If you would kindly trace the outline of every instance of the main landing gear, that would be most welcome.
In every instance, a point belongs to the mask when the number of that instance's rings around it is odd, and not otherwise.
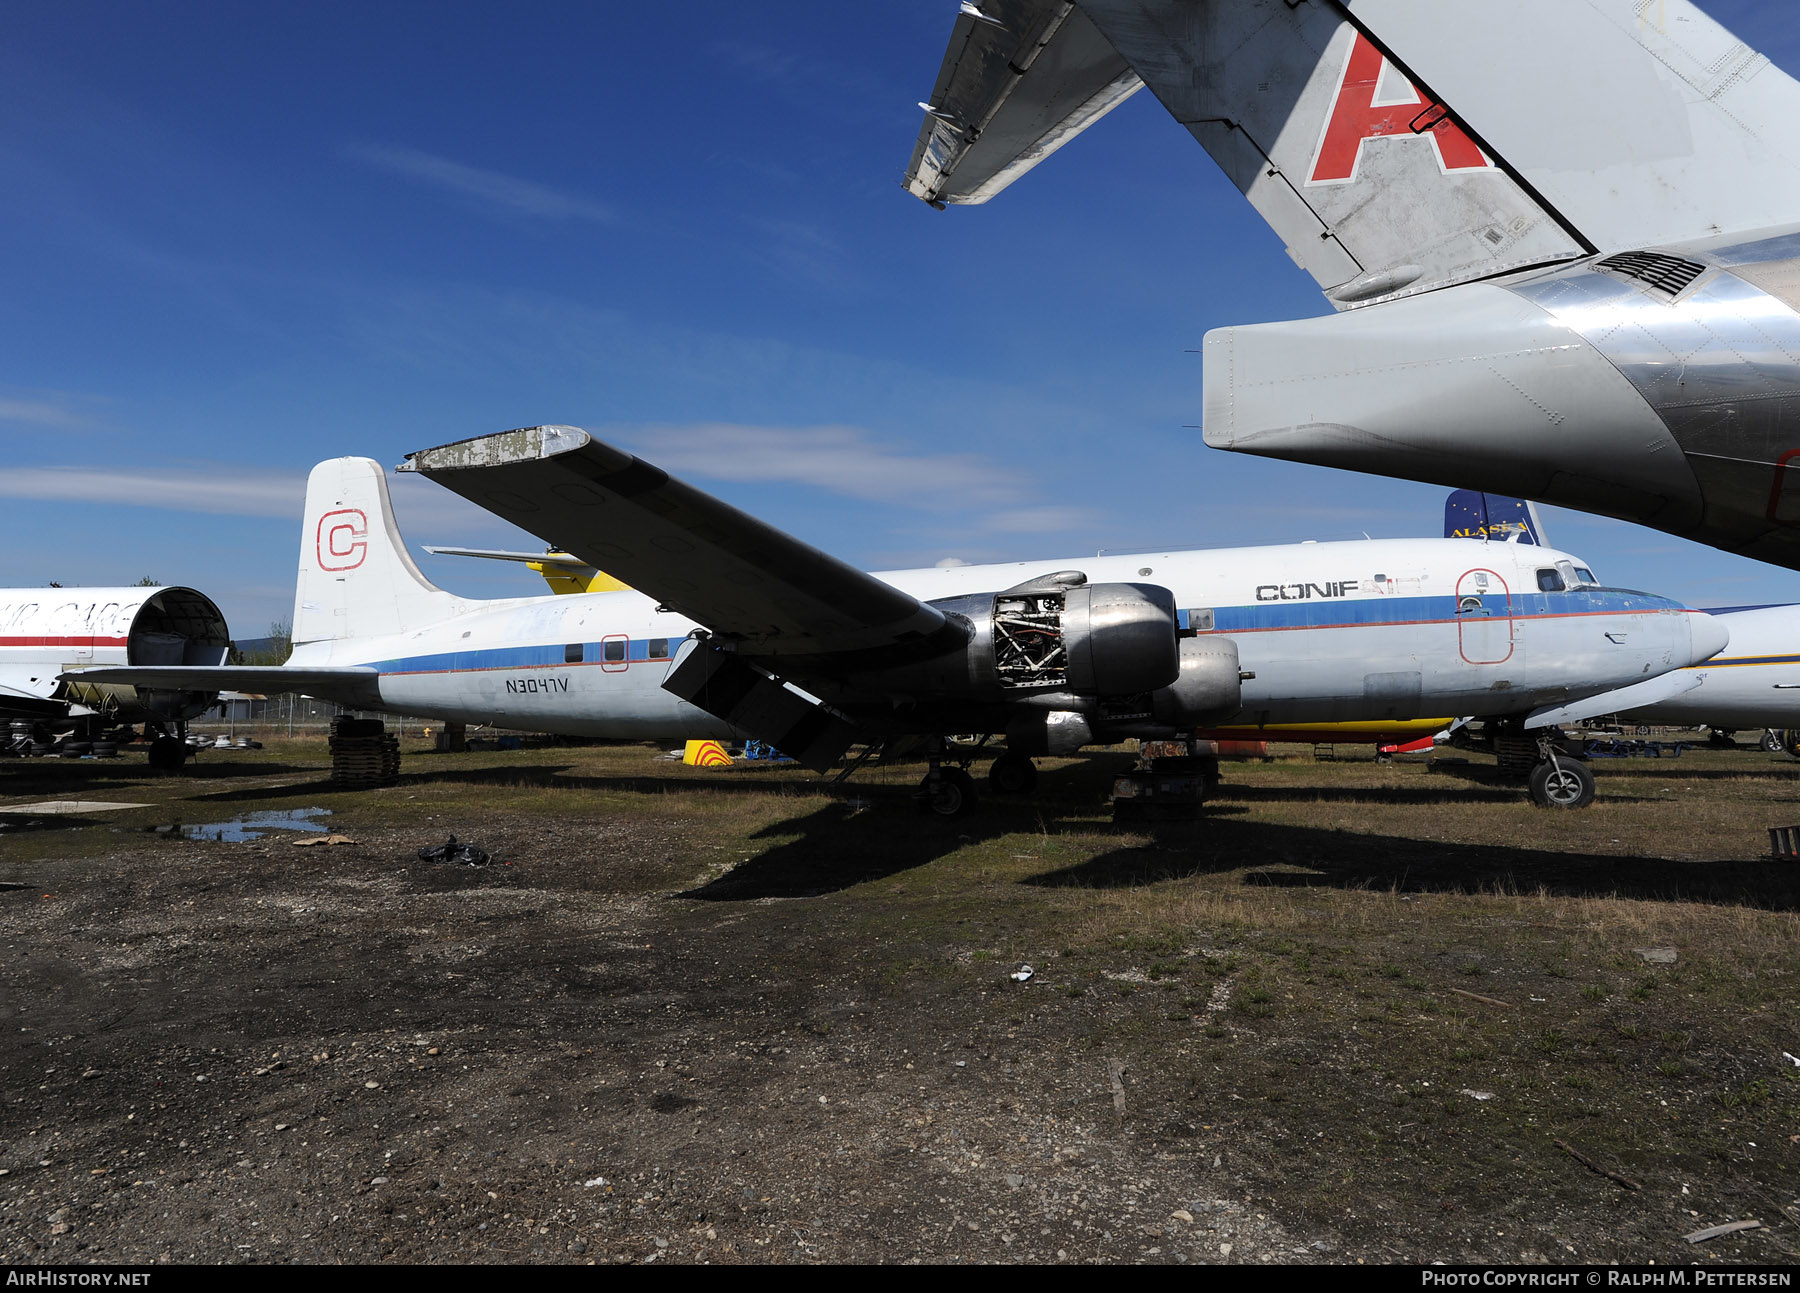
[[[1036,766],[1028,756],[1007,750],[996,757],[990,766],[988,774],[989,787],[997,794],[1011,795],[1028,793],[1035,788],[1038,774]]]
[[[156,734],[149,747],[147,759],[150,768],[157,771],[174,772],[179,771],[191,753],[186,737],[186,722],[176,722],[176,732],[172,735],[160,724],[155,725]]]

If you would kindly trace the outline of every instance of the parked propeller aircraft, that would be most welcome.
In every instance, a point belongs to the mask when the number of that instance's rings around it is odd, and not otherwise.
[[[217,701],[216,687],[162,689],[100,682],[63,674],[92,664],[216,666],[224,661],[231,643],[225,619],[211,599],[191,588],[137,586],[120,588],[37,588],[0,590],[0,720],[14,724],[12,735],[38,743],[66,735],[96,736],[122,725],[143,723],[158,736],[149,749],[153,766],[178,767],[188,756],[182,726]]]
[[[1800,561],[1800,156],[1800,85],[1685,0],[1511,0],[1502,20],[1473,22],[1469,5],[1390,0],[983,0],[961,6],[905,182],[933,205],[984,203],[1145,84],[1210,153],[1340,312],[1334,317],[1216,329],[1205,337],[1204,440],[1218,448],[1529,497],[1633,521],[1793,568]]]
[[[1570,556],[1509,542],[1474,548],[1465,540],[1367,541],[1104,557],[865,574],[575,428],[551,426],[508,431],[413,454],[403,464],[631,585],[627,591],[472,602],[431,585],[417,569],[399,536],[380,465],[357,457],[319,463],[308,480],[290,663],[281,667],[99,667],[84,678],[158,688],[299,691],[363,708],[604,738],[757,738],[824,772],[853,744],[906,735],[936,738],[922,791],[940,812],[958,812],[975,794],[967,772],[943,764],[945,733],[1004,734],[994,781],[1029,781],[1029,758],[1132,737],[1168,738],[1231,719],[1250,724],[1401,719],[1453,712],[1509,721],[1518,733],[1545,733],[1531,785],[1540,802],[1572,804],[1592,798],[1591,773],[1557,754],[1547,735],[1603,693],[1652,700],[1683,684],[1663,678],[1724,649],[1728,636],[1716,621],[1662,598],[1581,580],[1545,588],[1540,573]]]

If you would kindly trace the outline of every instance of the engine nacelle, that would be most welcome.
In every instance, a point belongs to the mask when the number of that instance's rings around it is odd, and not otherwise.
[[[1090,696],[1142,695],[1177,683],[1181,671],[1174,595],[1167,588],[1144,584],[1086,584],[1080,572],[1060,572],[999,593],[966,595],[930,603],[968,625],[969,641],[960,653],[882,675],[879,682],[898,691],[1005,703],[1051,692]]]
[[[1207,636],[1184,639],[1180,642],[1180,675],[1173,684],[1152,693],[1152,714],[1156,722],[1182,731],[1217,724],[1232,717],[1241,707],[1241,667],[1237,643],[1228,637]]]

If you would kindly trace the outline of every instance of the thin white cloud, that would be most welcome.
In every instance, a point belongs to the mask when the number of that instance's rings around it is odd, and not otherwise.
[[[4,399],[0,399],[0,421],[18,422],[67,429],[82,429],[92,425],[88,420],[54,404],[44,402]]]
[[[0,498],[137,506],[222,515],[299,517],[305,477],[295,472],[220,469],[216,464],[198,463],[183,469],[64,466],[10,467],[0,474]]]
[[[1048,505],[1000,510],[981,518],[981,529],[997,533],[1032,534],[1049,534],[1079,531],[1084,533],[1098,525],[1103,518],[1091,508],[1068,506]]]
[[[626,438],[653,463],[676,474],[744,482],[782,482],[808,485],[871,502],[932,508],[997,507],[1019,502],[1025,483],[1018,474],[971,454],[919,453],[887,445],[855,426],[773,427],[721,423],[645,427],[626,433]]]
[[[458,195],[497,214],[557,220],[613,221],[616,217],[612,208],[601,202],[570,194],[535,181],[468,165],[403,146],[358,143],[347,146],[345,153],[353,159]]]

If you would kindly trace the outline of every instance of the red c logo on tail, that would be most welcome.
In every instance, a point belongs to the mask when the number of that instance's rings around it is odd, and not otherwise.
[[[1364,141],[1384,137],[1414,137],[1429,140],[1443,172],[1494,169],[1491,162],[1452,118],[1446,105],[1423,96],[1384,56],[1360,30],[1355,36],[1308,175],[1307,184],[1347,183],[1355,180]],[[1375,102],[1385,70],[1389,75],[1389,85],[1408,96],[1397,101]]]
[[[342,509],[324,514],[320,520],[316,531],[315,548],[318,565],[323,571],[335,572],[355,569],[362,564],[367,554],[367,516],[361,509]]]

